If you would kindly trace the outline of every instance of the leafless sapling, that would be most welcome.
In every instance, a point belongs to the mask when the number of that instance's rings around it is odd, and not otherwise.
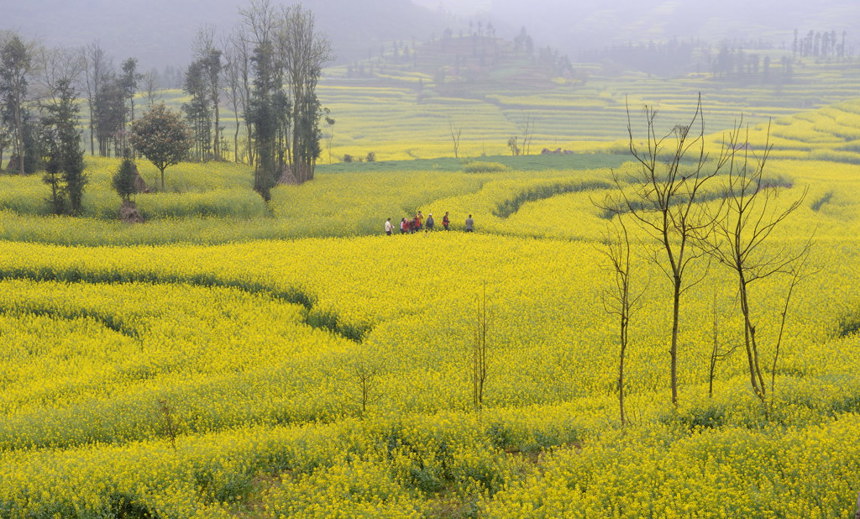
[[[473,340],[471,344],[470,359],[472,391],[473,395],[473,406],[475,410],[479,411],[483,408],[484,394],[488,371],[488,361],[490,318],[487,305],[486,283],[484,283],[481,295],[477,297]]]
[[[455,158],[459,158],[460,139],[461,137],[462,128],[455,126],[454,121],[449,121],[449,127],[450,135],[452,140],[454,156]]]
[[[708,382],[708,397],[713,398],[713,385],[715,378],[718,363],[730,357],[737,349],[737,345],[724,349],[720,339],[720,323],[717,302],[717,295],[715,291],[712,306],[712,348],[709,357]]]
[[[161,413],[163,420],[163,430],[165,435],[167,436],[174,451],[176,450],[177,427],[173,415],[173,410],[166,399],[158,399],[159,412]]]
[[[612,277],[611,286],[604,291],[603,298],[604,309],[608,314],[616,316],[619,320],[619,356],[617,385],[619,402],[619,413],[622,426],[627,424],[627,418],[625,410],[625,366],[627,350],[629,345],[629,324],[632,311],[644,292],[635,295],[631,295],[631,258],[632,252],[630,239],[624,217],[618,214],[610,225],[604,245],[601,251],[607,258]]]
[[[533,136],[534,128],[534,122],[532,114],[527,114],[522,124],[522,137],[521,154],[526,155],[530,154],[530,148]]]
[[[781,342],[790,300],[795,287],[802,277],[802,271],[812,243],[808,241],[799,251],[785,247],[772,247],[767,245],[774,230],[801,206],[806,194],[806,190],[788,204],[775,204],[782,187],[767,179],[764,174],[771,147],[769,125],[764,146],[757,153],[749,140],[749,130],[741,121],[724,136],[720,161],[726,164],[726,177],[722,204],[717,215],[708,250],[718,262],[731,270],[737,278],[740,311],[743,319],[743,335],[751,386],[755,394],[765,403],[767,392],[763,371],[757,327],[752,308],[755,302],[749,289],[758,281],[781,274],[790,276],[789,288],[780,323],[778,338],[774,344],[774,369],[778,358],[778,349]]]
[[[366,413],[368,405],[376,398],[375,395],[379,372],[379,367],[367,363],[357,363],[353,368],[359,391],[358,401],[361,407],[362,416]]]

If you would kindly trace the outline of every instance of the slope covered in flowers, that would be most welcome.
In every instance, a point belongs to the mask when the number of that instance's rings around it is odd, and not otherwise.
[[[621,428],[617,410],[617,322],[603,307],[608,274],[601,248],[607,221],[596,205],[613,186],[609,167],[467,173],[459,171],[328,173],[305,187],[277,187],[270,215],[206,216],[178,207],[197,196],[192,188],[158,200],[164,214],[137,228],[115,226],[95,214],[83,222],[41,217],[27,209],[26,179],[1,179],[25,199],[15,209],[7,196],[0,222],[0,399],[0,517],[844,517],[853,512],[858,491],[860,414],[860,297],[855,290],[860,280],[860,170],[849,160],[815,160],[794,150],[771,161],[767,176],[780,180],[780,208],[809,190],[799,210],[774,233],[769,248],[797,248],[814,235],[810,266],[793,299],[769,405],[763,406],[750,391],[744,356],[738,351],[719,362],[712,396],[708,396],[708,362],[718,318],[717,338],[726,350],[742,340],[734,279],[722,267],[701,262],[692,268],[704,281],[684,295],[680,340],[680,405],[669,404],[668,372],[669,284],[644,233],[634,229],[636,288],[646,291],[633,317],[625,387],[631,424]],[[490,347],[483,411],[473,411],[468,349],[474,340],[478,295],[487,292]],[[786,287],[774,277],[754,286],[758,335],[764,345],[773,344]],[[382,221],[419,210],[437,216],[448,210],[454,217],[454,231],[383,236]],[[238,167],[221,165],[223,176],[202,181],[186,171],[187,183],[204,194],[220,187],[242,193]],[[478,233],[460,233],[465,214],[474,214]],[[92,177],[107,178],[108,161]],[[768,368],[775,352],[764,348]],[[611,165],[622,175],[630,165]]]

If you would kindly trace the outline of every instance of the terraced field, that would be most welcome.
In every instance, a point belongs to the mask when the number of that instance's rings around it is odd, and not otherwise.
[[[591,65],[581,64],[574,67],[587,71],[587,80],[559,84],[541,89],[514,84],[480,93],[480,87],[470,87],[471,94],[456,98],[435,93],[431,76],[424,77],[420,87],[414,82],[348,79],[343,69],[332,69],[320,86],[320,98],[336,120],[332,150],[333,161],[347,153],[360,158],[372,150],[381,161],[452,156],[451,125],[461,130],[461,156],[500,155],[511,153],[506,144],[514,134],[522,137],[527,121],[531,124],[532,154],[546,147],[588,151],[605,149],[620,139],[626,139],[626,103],[636,114],[643,104],[655,105],[668,118],[684,117],[694,106],[697,93],[701,93],[705,100],[707,132],[716,132],[730,128],[741,113],[750,123],[759,123],[858,98],[860,87],[860,69],[840,63],[816,63],[810,60],[795,66],[792,80],[784,84],[741,84],[711,79],[706,75],[667,79],[629,73],[616,78]],[[389,71],[395,77],[408,71]]]

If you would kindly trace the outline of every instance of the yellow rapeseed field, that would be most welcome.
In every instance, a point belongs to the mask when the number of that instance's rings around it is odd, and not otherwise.
[[[854,146],[860,110],[850,102],[776,124],[771,134],[778,140],[766,177],[780,182],[777,208],[786,208],[806,190],[802,204],[766,242],[766,251],[796,250],[813,237],[809,265],[792,298],[772,391],[766,406],[751,392],[744,353],[740,348],[717,364],[712,396],[708,396],[708,363],[715,337],[722,352],[743,343],[735,280],[725,266],[695,262],[689,275],[699,282],[683,294],[679,355],[680,403],[670,405],[668,366],[671,288],[645,232],[632,226],[634,292],[643,294],[632,317],[625,387],[630,424],[621,427],[617,407],[617,321],[604,307],[609,276],[602,243],[609,222],[595,204],[613,190],[611,170],[623,176],[633,165],[577,167],[527,170],[508,167],[486,172],[415,170],[323,171],[308,185],[278,187],[268,208],[250,192],[248,170],[235,165],[180,165],[166,180],[176,191],[136,197],[151,221],[133,228],[110,220],[109,176],[116,161],[90,159],[91,190],[84,220],[43,217],[36,179],[3,177],[0,206],[0,517],[547,517],[845,517],[853,513],[860,485],[860,347],[857,330],[860,326],[860,159]],[[771,363],[787,285],[776,275],[753,285],[751,296],[770,390]],[[482,410],[474,411],[470,362],[481,293],[487,295],[488,369]],[[381,229],[386,216],[396,221],[418,211],[434,215],[439,230],[443,213],[451,214],[453,230],[386,236]],[[474,215],[476,233],[462,232],[468,214]],[[761,143],[761,127],[754,128],[751,141]]]

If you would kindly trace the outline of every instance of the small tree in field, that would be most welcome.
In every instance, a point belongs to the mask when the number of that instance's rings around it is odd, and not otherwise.
[[[709,241],[709,251],[719,263],[730,269],[736,277],[738,284],[738,296],[743,323],[743,344],[747,355],[749,376],[753,392],[765,403],[767,393],[761,356],[761,340],[757,334],[757,324],[753,308],[755,302],[751,289],[760,280],[780,275],[788,276],[789,282],[776,337],[773,343],[773,373],[776,368],[787,315],[794,289],[802,278],[811,243],[807,243],[797,250],[765,246],[775,229],[800,207],[806,195],[806,190],[788,204],[777,204],[780,187],[763,176],[771,148],[769,126],[767,130],[768,140],[758,154],[750,143],[748,130],[739,124],[724,136],[721,162],[726,164],[726,179],[723,194],[724,201],[715,219],[715,225]],[[775,383],[775,376],[772,372],[771,392]]]
[[[83,191],[87,181],[84,171],[83,150],[80,143],[80,134],[77,128],[77,118],[78,110],[75,102],[76,94],[69,78],[59,80],[54,92],[56,96],[55,102],[44,107],[42,144],[45,148],[45,163],[46,171],[45,182],[51,186],[51,195],[50,202],[52,210],[55,214],[63,214],[80,215],[83,209],[82,205]]]
[[[132,124],[131,142],[136,151],[152,162],[160,170],[160,177],[161,191],[165,190],[164,171],[167,167],[177,164],[184,159],[192,144],[190,133],[180,114],[168,109],[163,103],[156,105],[141,118]]]
[[[460,141],[462,129],[456,126],[453,121],[449,121],[449,128],[453,146],[454,157],[459,158]]]
[[[612,285],[605,290],[603,297],[603,304],[606,312],[617,317],[619,325],[619,357],[617,385],[618,389],[620,422],[624,426],[627,422],[625,407],[625,365],[627,352],[629,344],[629,324],[632,311],[642,294],[636,295],[631,294],[631,244],[626,224],[623,217],[618,214],[607,232],[607,238],[601,252],[606,256],[612,276]]]
[[[473,403],[474,410],[480,411],[483,407],[484,392],[488,371],[488,361],[490,318],[487,305],[486,286],[485,282],[481,296],[477,298],[473,340],[470,346],[470,362]]]
[[[112,186],[120,197],[123,202],[131,202],[131,196],[137,193],[137,189],[135,184],[136,176],[136,168],[134,163],[130,158],[126,157],[122,162],[119,168],[112,179]]]

